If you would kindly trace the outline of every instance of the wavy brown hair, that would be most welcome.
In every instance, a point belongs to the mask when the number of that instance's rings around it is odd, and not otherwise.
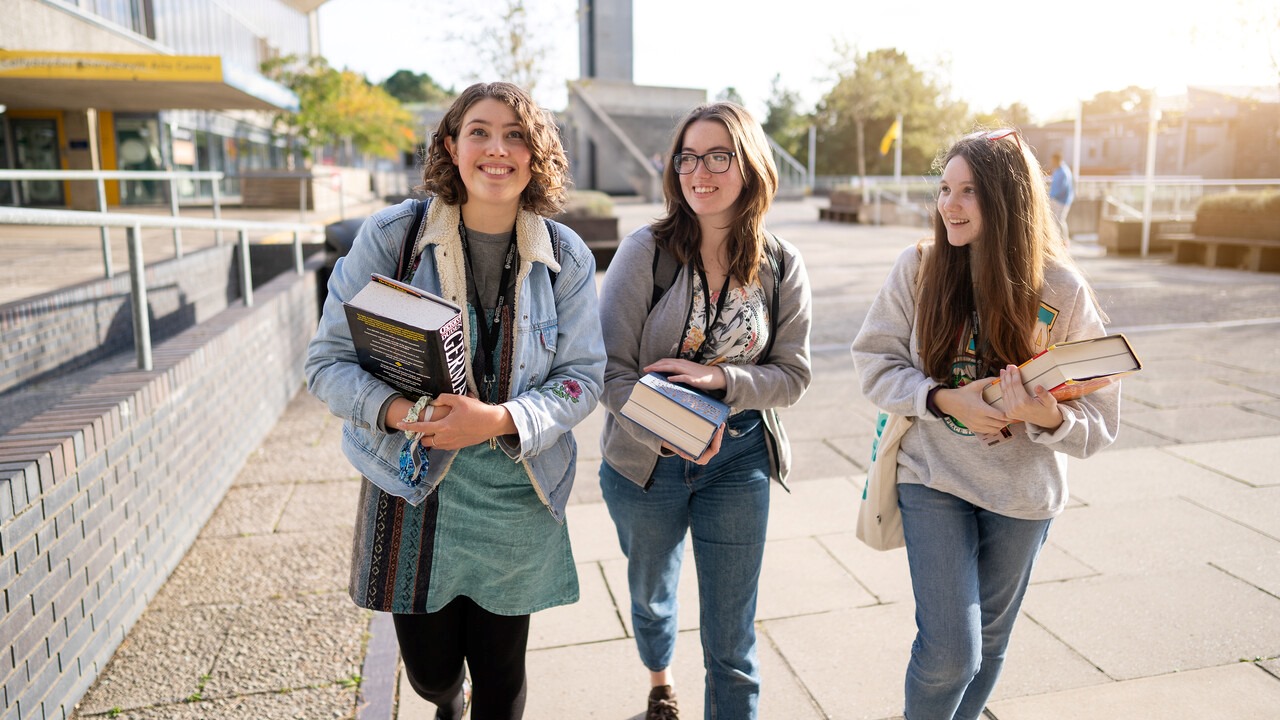
[[[981,220],[981,234],[965,247],[953,247],[948,243],[945,219],[934,209],[934,242],[924,257],[919,277],[916,323],[924,372],[944,383],[951,378],[955,356],[968,335],[975,310],[979,323],[978,368],[993,369],[1026,361],[1034,354],[1033,335],[1047,263],[1072,264],[1051,213],[1041,167],[1018,133],[978,131],[957,141],[934,164],[939,173],[953,157],[963,157],[971,169]]]
[[[682,263],[692,260],[700,264],[701,233],[696,214],[686,201],[671,157],[683,150],[685,133],[693,123],[703,120],[713,120],[724,124],[732,139],[737,162],[730,168],[743,174],[744,186],[736,202],[727,240],[728,270],[735,279],[744,284],[754,281],[764,256],[764,218],[778,189],[778,175],[766,137],[759,123],[741,106],[727,101],[695,107],[677,127],[663,173],[663,184],[666,206],[666,214],[652,225],[652,231],[658,244]]]
[[[483,99],[496,99],[512,109],[523,129],[527,145],[531,151],[531,178],[520,199],[520,207],[545,217],[557,215],[565,204],[569,178],[569,167],[561,142],[558,128],[548,112],[540,108],[526,91],[510,82],[475,83],[464,90],[452,104],[439,124],[426,151],[420,189],[452,205],[464,205],[467,201],[467,191],[459,172],[444,145],[445,137],[451,138],[456,144],[463,119],[472,106]]]

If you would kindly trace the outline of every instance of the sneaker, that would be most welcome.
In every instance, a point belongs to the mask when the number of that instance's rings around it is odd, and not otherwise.
[[[644,720],[679,720],[677,698],[671,686],[663,685],[652,688],[648,698],[648,707]]]

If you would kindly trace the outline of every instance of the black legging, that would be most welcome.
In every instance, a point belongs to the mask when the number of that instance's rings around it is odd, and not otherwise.
[[[461,690],[464,676],[463,660],[470,671],[473,689],[472,720],[519,720],[523,714],[525,702],[525,658],[530,615],[502,616],[488,612],[466,597],[458,597],[438,612],[425,614],[394,614],[393,618],[400,649],[410,684],[418,694],[438,707],[437,717],[443,720],[454,720],[462,715],[464,700]]]

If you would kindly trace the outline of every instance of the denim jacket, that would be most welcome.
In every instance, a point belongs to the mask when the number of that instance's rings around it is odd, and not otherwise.
[[[560,521],[573,483],[577,451],[571,429],[595,408],[602,390],[605,356],[598,313],[594,258],[584,242],[571,229],[559,224],[560,259],[557,263],[545,223],[537,214],[521,210],[516,222],[519,259],[512,327],[503,327],[503,342],[513,342],[510,398],[502,405],[510,412],[518,434],[497,438],[501,448],[525,470],[545,507]],[[418,505],[447,474],[457,451],[431,449],[428,476],[417,488],[399,481],[399,453],[405,439],[403,432],[381,432],[379,412],[396,391],[359,367],[342,304],[367,284],[373,272],[394,276],[401,248],[414,214],[412,200],[373,214],[362,226],[350,252],[338,261],[328,283],[328,294],[316,334],[310,343],[305,367],[309,390],[326,403],[333,414],[344,419],[342,449],[357,471],[383,490]],[[459,234],[460,208],[437,200],[431,202],[415,245],[422,258],[410,284],[465,306],[467,298],[464,259]],[[472,328],[464,313],[464,335],[470,348]],[[469,362],[466,377],[473,395],[476,385]],[[558,271],[553,288],[549,270]]]

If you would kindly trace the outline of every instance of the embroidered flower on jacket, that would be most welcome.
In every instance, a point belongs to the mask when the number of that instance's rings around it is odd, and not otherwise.
[[[552,393],[561,398],[570,400],[577,404],[583,392],[580,384],[575,380],[569,379],[556,384],[551,387]]]

